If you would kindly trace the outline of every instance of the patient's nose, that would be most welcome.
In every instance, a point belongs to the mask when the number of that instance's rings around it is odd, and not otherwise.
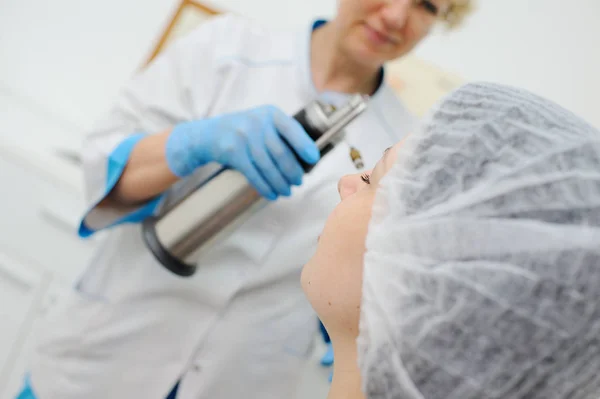
[[[338,191],[341,200],[343,200],[356,192],[359,186],[360,182],[360,174],[353,174],[351,175],[346,175],[341,178],[338,182]]]

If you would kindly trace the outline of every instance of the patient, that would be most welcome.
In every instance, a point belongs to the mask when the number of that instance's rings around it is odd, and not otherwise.
[[[434,109],[424,129],[391,148],[368,175],[343,177],[338,186],[342,201],[328,219],[315,254],[302,273],[304,291],[331,335],[335,356],[333,380],[329,398],[468,399],[595,399],[600,397],[600,187],[600,133],[573,114],[548,101],[521,90],[490,84],[469,84],[452,93]]]

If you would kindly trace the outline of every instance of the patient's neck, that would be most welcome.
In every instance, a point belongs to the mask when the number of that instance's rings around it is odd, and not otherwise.
[[[334,352],[334,363],[333,378],[329,394],[327,399],[366,399],[362,393],[361,388],[361,379],[359,369],[357,363],[357,356],[356,341],[355,337],[336,337],[332,336],[332,340]]]

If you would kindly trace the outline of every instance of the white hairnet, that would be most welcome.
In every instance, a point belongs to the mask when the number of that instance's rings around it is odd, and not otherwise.
[[[383,180],[377,195],[367,241],[364,271],[363,296],[358,347],[364,390],[368,398],[429,399],[537,399],[600,398],[600,133],[576,116],[554,104],[525,91],[492,84],[468,84],[449,95],[433,111],[422,131],[409,137],[398,154],[398,160]]]

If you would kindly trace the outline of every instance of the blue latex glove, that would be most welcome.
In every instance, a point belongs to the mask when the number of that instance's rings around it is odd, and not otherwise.
[[[199,120],[181,123],[173,129],[166,143],[166,157],[169,167],[174,174],[180,177],[186,177],[199,167],[211,162],[216,162],[242,173],[256,190],[265,198],[273,200],[280,196],[289,196],[291,192],[291,185],[301,185],[304,171],[293,153],[292,148],[302,160],[310,164],[316,163],[320,157],[318,147],[297,121],[274,106],[262,106],[250,110]]]

